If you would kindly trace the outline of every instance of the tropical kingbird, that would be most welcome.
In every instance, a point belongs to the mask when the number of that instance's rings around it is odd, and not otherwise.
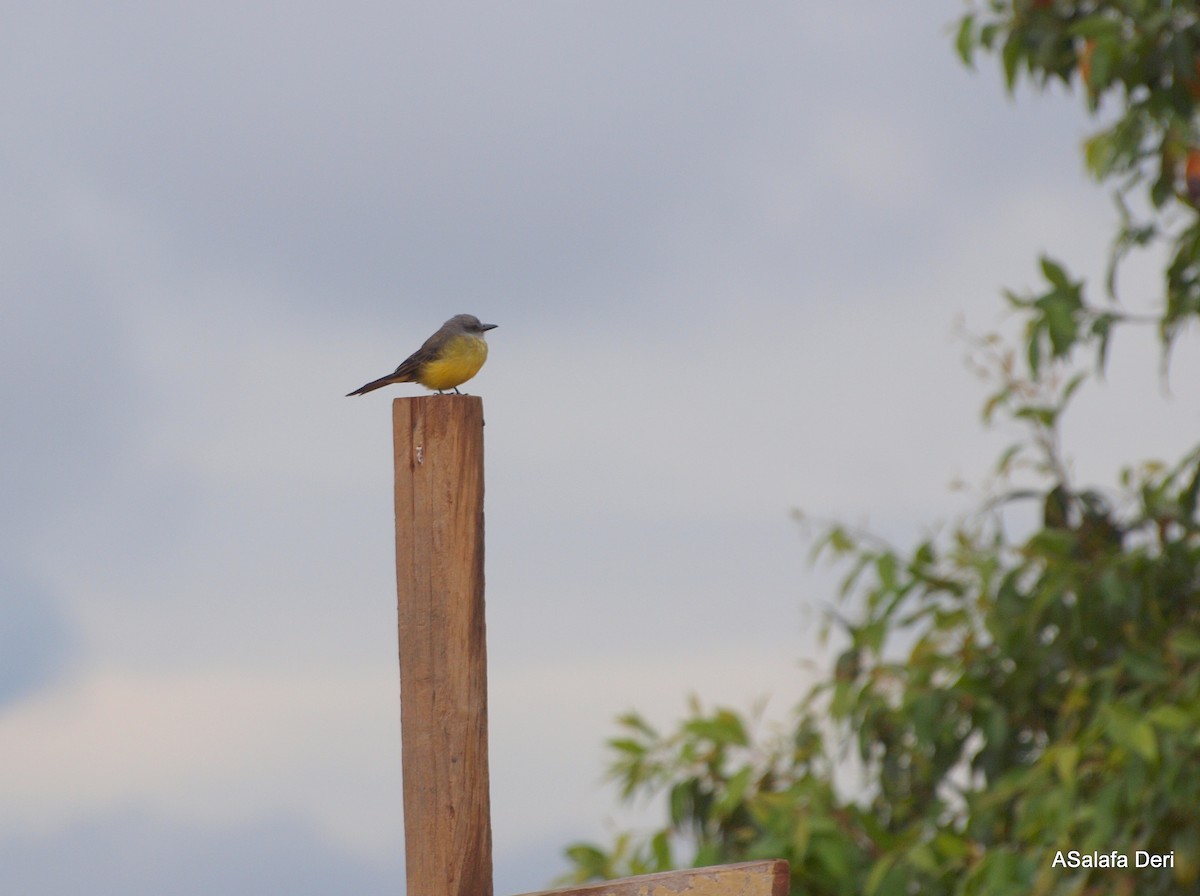
[[[392,373],[364,385],[346,396],[360,395],[393,383],[415,382],[429,389],[441,392],[452,388],[458,394],[457,386],[472,378],[480,369],[487,358],[488,347],[483,334],[498,325],[481,323],[477,317],[467,314],[458,314],[447,321]]]

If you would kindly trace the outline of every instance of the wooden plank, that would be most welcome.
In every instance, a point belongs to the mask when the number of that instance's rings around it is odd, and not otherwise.
[[[788,862],[784,860],[765,860],[695,869],[687,869],[609,881],[529,894],[524,896],[789,896],[790,874]]]
[[[487,739],[486,669],[483,560],[483,424],[481,399],[475,396],[436,395],[394,400],[396,545],[405,843],[407,892],[416,896],[489,896],[493,893]]]

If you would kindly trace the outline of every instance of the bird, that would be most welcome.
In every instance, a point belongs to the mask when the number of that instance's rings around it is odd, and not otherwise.
[[[368,383],[350,393],[346,397],[361,395],[393,383],[415,382],[440,394],[449,389],[460,395],[457,387],[473,377],[480,369],[487,358],[488,347],[483,334],[488,330],[496,328],[496,324],[484,324],[474,315],[458,314],[448,320],[392,373]]]

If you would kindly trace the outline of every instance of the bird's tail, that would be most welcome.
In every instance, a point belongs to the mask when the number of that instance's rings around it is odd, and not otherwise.
[[[361,395],[390,384],[410,381],[407,377],[399,376],[393,373],[368,383],[362,386],[358,389],[348,393],[346,397]]]

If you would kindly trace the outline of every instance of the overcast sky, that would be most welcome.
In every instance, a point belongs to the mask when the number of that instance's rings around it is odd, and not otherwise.
[[[1113,222],[1109,198],[1080,174],[1079,144],[1089,130],[1076,95],[1004,97],[991,59],[973,75],[953,57],[950,32],[959,0],[919,3],[283,3],[214,0],[206,4],[7,2],[0,40],[0,227],[0,414],[0,891],[91,896],[396,893],[403,884],[389,399],[423,392],[405,385],[347,400],[344,393],[391,370],[450,315],[466,311],[492,323],[490,362],[465,389],[485,399],[492,791],[498,895],[540,889],[565,870],[561,848],[629,820],[600,781],[615,714],[635,707],[664,725],[683,714],[688,693],[783,718],[804,686],[832,576],[805,566],[809,543],[790,511],[869,525],[903,544],[971,506],[952,481],[979,482],[1012,434],[979,427],[984,387],[967,372],[958,322],[979,333],[1004,322],[999,289],[1032,287],[1041,250],[1097,280]],[[1109,483],[1117,463],[1181,450],[1197,429],[1194,351],[1180,349],[1170,398],[1159,388],[1150,340],[1117,344],[1108,386],[1084,396],[1070,427],[1078,471]],[[1150,298],[1153,284],[1131,279],[1130,294]]]

